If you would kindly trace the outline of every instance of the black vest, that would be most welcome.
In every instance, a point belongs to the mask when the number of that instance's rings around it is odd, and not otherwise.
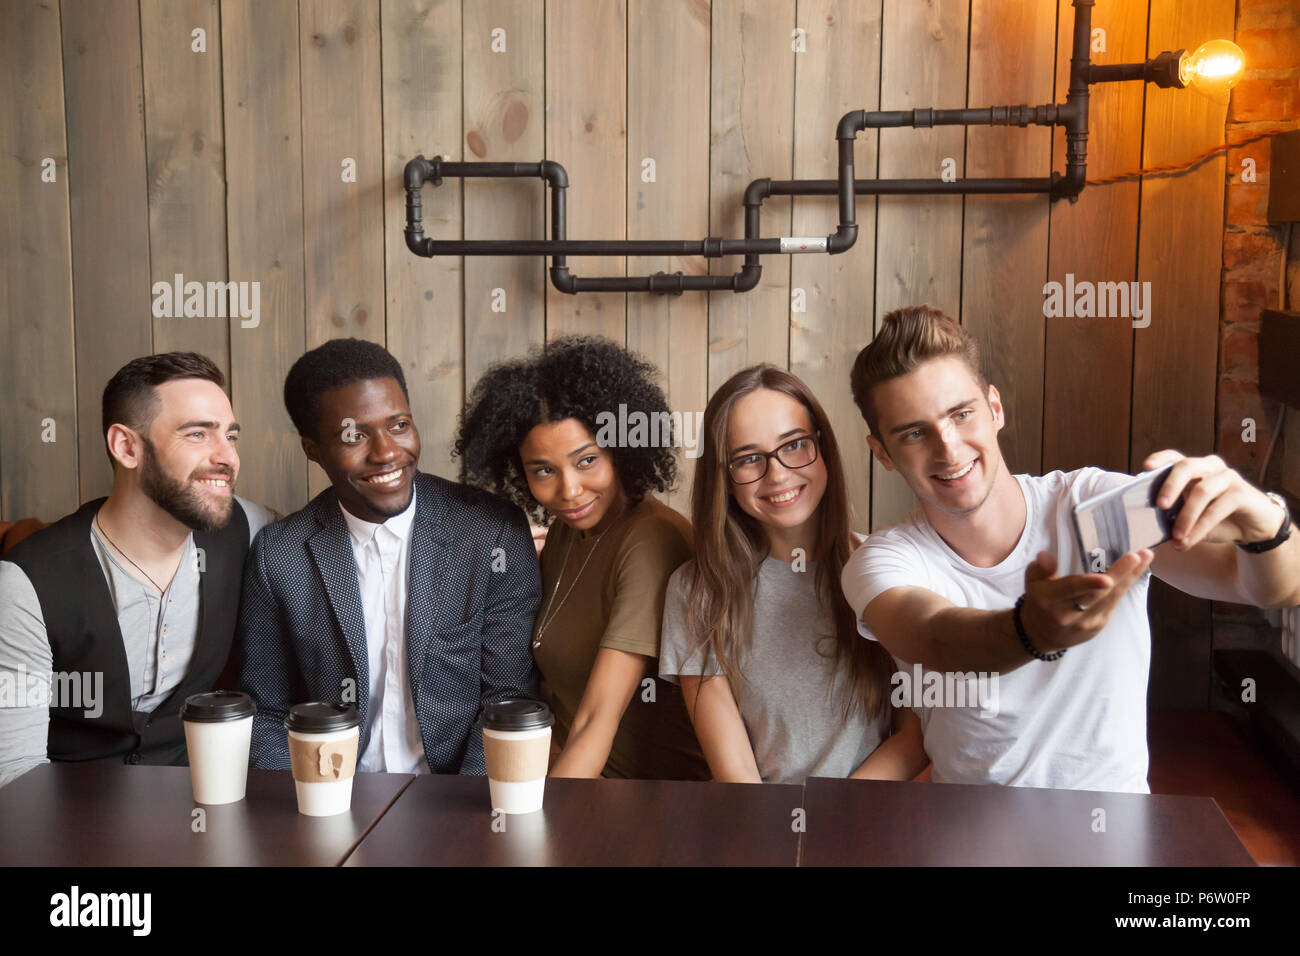
[[[178,711],[187,696],[212,689],[230,654],[239,601],[243,562],[248,549],[249,528],[247,518],[236,500],[227,527],[211,534],[194,532],[195,547],[204,549],[200,580],[200,619],[192,658],[183,679],[152,713],[132,711],[130,678],[123,639],[105,576],[90,540],[92,520],[106,498],[84,504],[80,509],[19,543],[3,557],[23,569],[38,598],[51,651],[53,673],[103,673],[102,713],[92,719],[85,716],[86,707],[49,707],[48,756],[53,760],[83,761],[120,756],[128,763],[186,764],[184,731]]]

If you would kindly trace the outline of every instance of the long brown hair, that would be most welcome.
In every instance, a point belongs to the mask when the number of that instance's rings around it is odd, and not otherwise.
[[[731,493],[726,442],[730,415],[739,399],[761,388],[780,392],[799,402],[809,413],[827,473],[827,488],[818,507],[817,538],[811,558],[816,564],[815,587],[824,606],[831,608],[835,629],[836,679],[846,675],[853,693],[846,695],[845,720],[859,707],[869,719],[886,714],[893,660],[879,645],[858,635],[854,614],[840,590],[840,575],[852,549],[848,498],[840,453],[829,419],[817,399],[798,377],[775,366],[762,364],[737,372],[713,394],[705,411],[702,428],[702,452],[693,481],[692,508],[696,556],[687,573],[687,625],[707,659],[711,654],[735,686],[734,666],[749,648],[752,639],[754,582],[769,547],[763,525],[740,507]]]

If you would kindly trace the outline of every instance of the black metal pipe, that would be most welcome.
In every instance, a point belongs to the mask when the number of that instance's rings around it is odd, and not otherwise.
[[[858,195],[975,194],[1000,194],[1047,193],[1051,191],[1053,180],[1049,177],[1034,178],[991,178],[959,180],[950,182],[940,180],[916,179],[854,180],[854,192]],[[800,180],[782,181],[770,181],[770,195],[808,196],[838,195],[840,187],[838,180]]]
[[[1088,133],[1089,87],[1092,68],[1090,63],[1091,17],[1094,0],[1072,0],[1074,11],[1073,45],[1066,105],[1060,111],[1065,126],[1067,151],[1065,177],[1056,179],[1051,196],[1053,200],[1067,198],[1072,203],[1076,202],[1086,182],[1086,150]]]
[[[407,193],[407,246],[418,255],[551,255],[550,281],[563,292],[626,291],[673,292],[702,289],[752,290],[762,276],[759,255],[800,252],[842,253],[852,247],[857,238],[855,195],[1043,193],[1075,201],[1086,181],[1089,83],[1151,78],[1152,64],[1165,62],[1166,54],[1149,63],[1094,67],[1090,64],[1091,10],[1096,0],[1071,0],[1075,11],[1070,79],[1066,105],[1010,105],[981,108],[874,111],[857,110],[843,114],[837,126],[837,180],[755,180],[745,189],[744,239],[707,238],[700,240],[569,240],[566,235],[567,174],[559,162],[511,163],[447,162],[416,157],[404,169],[404,183]],[[900,127],[925,128],[947,125],[1065,126],[1067,143],[1065,176],[994,178],[947,182],[940,180],[855,180],[853,149],[858,131]],[[441,183],[443,177],[540,177],[551,190],[550,240],[434,240],[423,236],[419,190],[425,182]],[[689,276],[661,273],[650,276],[577,277],[568,270],[566,255],[610,256],[649,255],[718,257],[744,254],[744,266],[731,276]],[[770,195],[833,195],[838,197],[839,222],[834,233],[825,237],[760,237],[760,204]]]

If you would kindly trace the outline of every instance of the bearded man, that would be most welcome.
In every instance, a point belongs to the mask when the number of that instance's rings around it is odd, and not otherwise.
[[[94,500],[21,542],[0,560],[0,786],[48,760],[81,761],[113,759],[133,764],[186,764],[186,749],[179,709],[187,696],[212,689],[230,656],[245,555],[256,532],[274,518],[269,510],[233,495],[240,462],[234,446],[239,434],[221,371],[204,355],[176,352],[136,358],[113,375],[102,396],[102,425],[114,475],[110,496]]]

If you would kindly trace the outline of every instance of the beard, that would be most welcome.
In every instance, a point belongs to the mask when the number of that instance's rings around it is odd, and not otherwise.
[[[205,500],[200,492],[187,483],[174,478],[164,471],[154,451],[152,443],[145,437],[141,477],[141,487],[146,496],[175,519],[194,531],[209,533],[222,529],[229,522],[233,508],[233,496],[225,502],[225,506],[214,506]],[[227,479],[232,481],[233,491],[233,475],[226,474]]]

